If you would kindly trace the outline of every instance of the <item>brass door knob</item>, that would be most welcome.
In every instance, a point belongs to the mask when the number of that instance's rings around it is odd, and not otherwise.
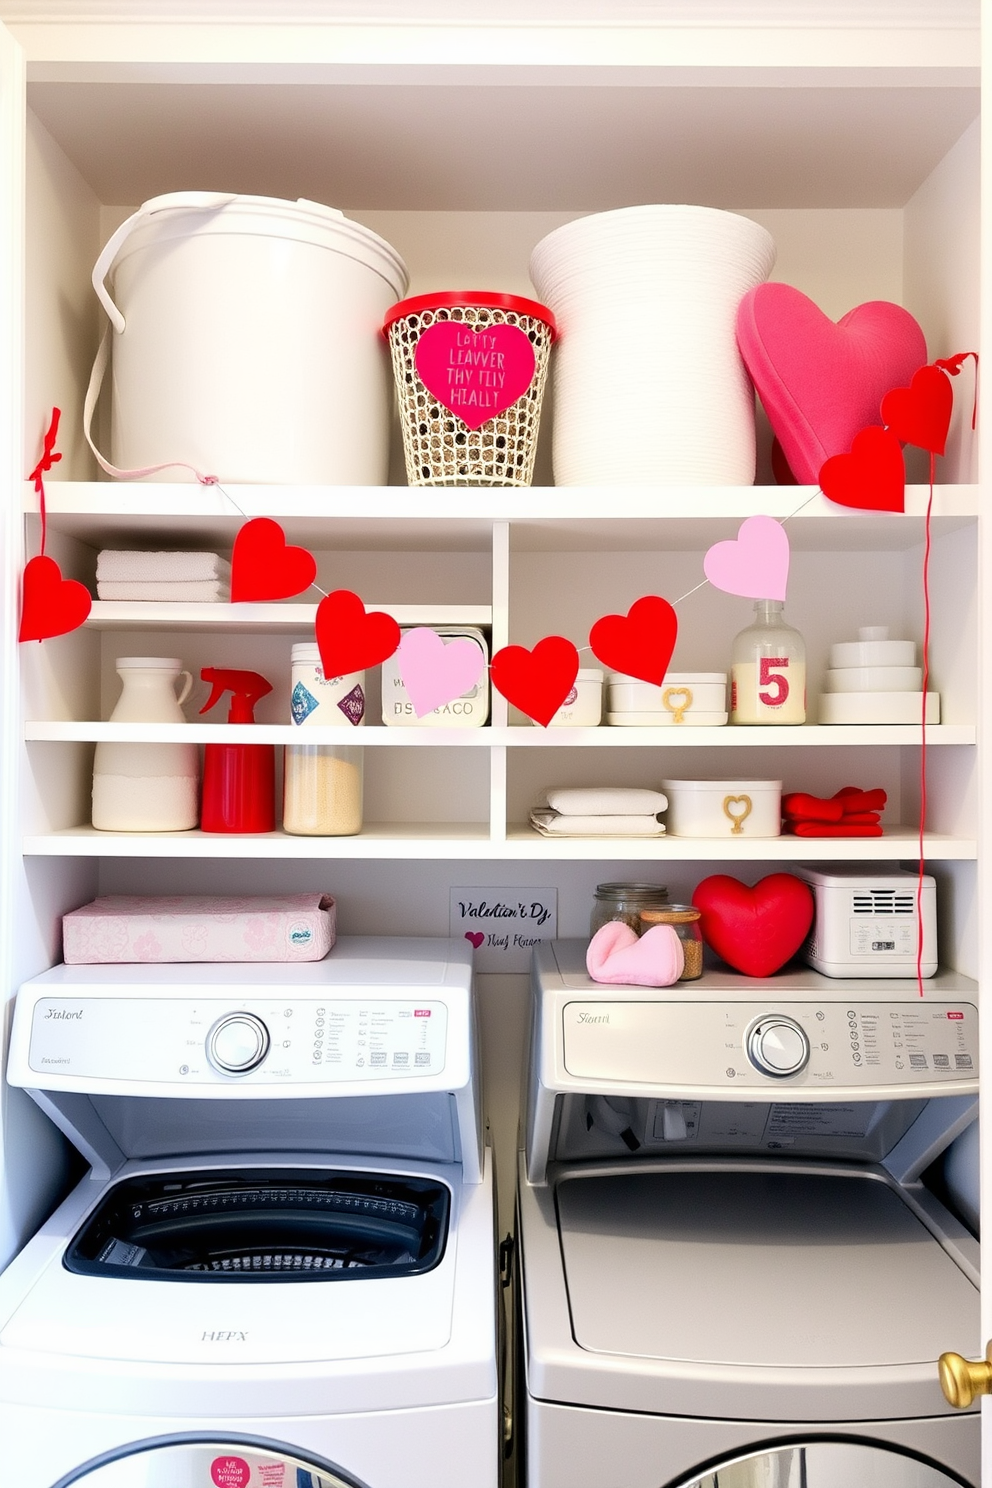
[[[944,1352],[938,1360],[938,1369],[941,1388],[948,1403],[958,1409],[967,1409],[979,1395],[992,1394],[992,1340],[987,1347],[985,1361],[970,1361],[955,1352]]]

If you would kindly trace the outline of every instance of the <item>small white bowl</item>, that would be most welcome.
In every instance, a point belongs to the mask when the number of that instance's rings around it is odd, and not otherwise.
[[[824,693],[885,692],[914,692],[922,690],[922,669],[912,666],[861,666],[832,669],[827,671],[824,678]]]
[[[911,692],[878,692],[826,693],[820,697],[818,719],[822,725],[920,724],[923,707],[923,695],[921,691]],[[938,693],[928,691],[926,709],[926,724],[934,725],[940,723],[940,698]]]

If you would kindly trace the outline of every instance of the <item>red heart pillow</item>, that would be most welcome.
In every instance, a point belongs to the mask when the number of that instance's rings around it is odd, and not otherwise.
[[[756,977],[768,976],[780,969],[800,948],[812,923],[814,911],[813,894],[808,885],[788,873],[774,873],[762,879],[752,888],[727,875],[714,875],[703,880],[696,888],[692,902],[701,912],[700,926],[704,941],[730,966],[746,975]]]
[[[905,384],[928,359],[924,334],[915,319],[904,308],[886,301],[872,301],[854,308],[835,324],[803,293],[784,283],[764,283],[747,293],[738,308],[737,336],[740,352],[793,474],[800,484],[818,484],[820,468],[828,457],[847,452],[860,429],[881,424],[880,403],[887,391]]]

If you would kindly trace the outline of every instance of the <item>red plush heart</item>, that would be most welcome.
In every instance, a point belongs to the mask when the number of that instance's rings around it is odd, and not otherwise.
[[[763,283],[743,297],[737,316],[737,336],[742,357],[791,469],[800,484],[815,483],[824,459],[848,451],[858,430],[881,423],[880,402],[886,391],[907,381],[928,358],[924,334],[915,319],[901,306],[882,300],[857,306],[835,324],[806,295],[784,283]]]
[[[496,652],[491,661],[491,681],[499,692],[529,717],[546,727],[569,693],[577,676],[579,661],[577,650],[572,642],[559,636],[550,636],[539,641],[531,651],[520,645],[509,645]]]
[[[819,473],[819,484],[824,494],[835,503],[851,508],[898,512],[903,512],[905,505],[905,467],[899,438],[890,430],[870,425],[856,435],[849,453],[834,455],[824,463]]]
[[[315,621],[316,638],[325,677],[331,678],[372,667],[387,659],[397,650],[400,640],[400,627],[388,613],[374,611],[367,614],[362,599],[349,590],[336,590],[326,596],[319,604]]]
[[[896,387],[886,393],[881,403],[881,418],[900,441],[943,456],[953,408],[953,393],[949,377],[936,366],[924,366],[914,374],[909,387]]]
[[[762,879],[752,888],[727,875],[714,875],[703,880],[693,893],[693,903],[701,912],[700,928],[705,942],[730,966],[746,975],[756,977],[769,976],[782,967],[802,945],[812,923],[814,911],[813,895],[808,885],[788,873],[774,873]]]
[[[82,625],[90,614],[92,598],[85,586],[78,581],[63,579],[59,565],[49,556],[39,555],[28,560],[23,575],[22,609],[19,636],[19,641],[42,640],[71,632]]]
[[[273,519],[262,517],[248,520],[237,533],[233,547],[231,569],[231,602],[279,600],[290,598],[305,591],[314,581],[317,570],[316,563],[310,552],[301,547],[288,545],[282,527]]]
[[[597,619],[590,632],[590,645],[597,658],[607,667],[631,677],[660,686],[664,679],[676,642],[678,625],[676,613],[666,599],[649,594],[636,600],[625,616],[612,614]]]

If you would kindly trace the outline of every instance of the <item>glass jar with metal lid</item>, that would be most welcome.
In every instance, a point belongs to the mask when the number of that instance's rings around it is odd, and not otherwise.
[[[640,935],[644,927],[641,922],[641,912],[646,909],[656,909],[666,906],[668,901],[668,891],[665,885],[637,883],[610,882],[597,885],[590,923],[590,935],[594,934],[602,925],[615,920],[622,921]]]
[[[702,912],[693,905],[671,904],[659,907],[646,907],[641,913],[640,934],[657,924],[668,924],[674,929],[682,945],[684,957],[684,966],[679,980],[692,980],[700,977],[703,969],[703,944],[699,922]]]

